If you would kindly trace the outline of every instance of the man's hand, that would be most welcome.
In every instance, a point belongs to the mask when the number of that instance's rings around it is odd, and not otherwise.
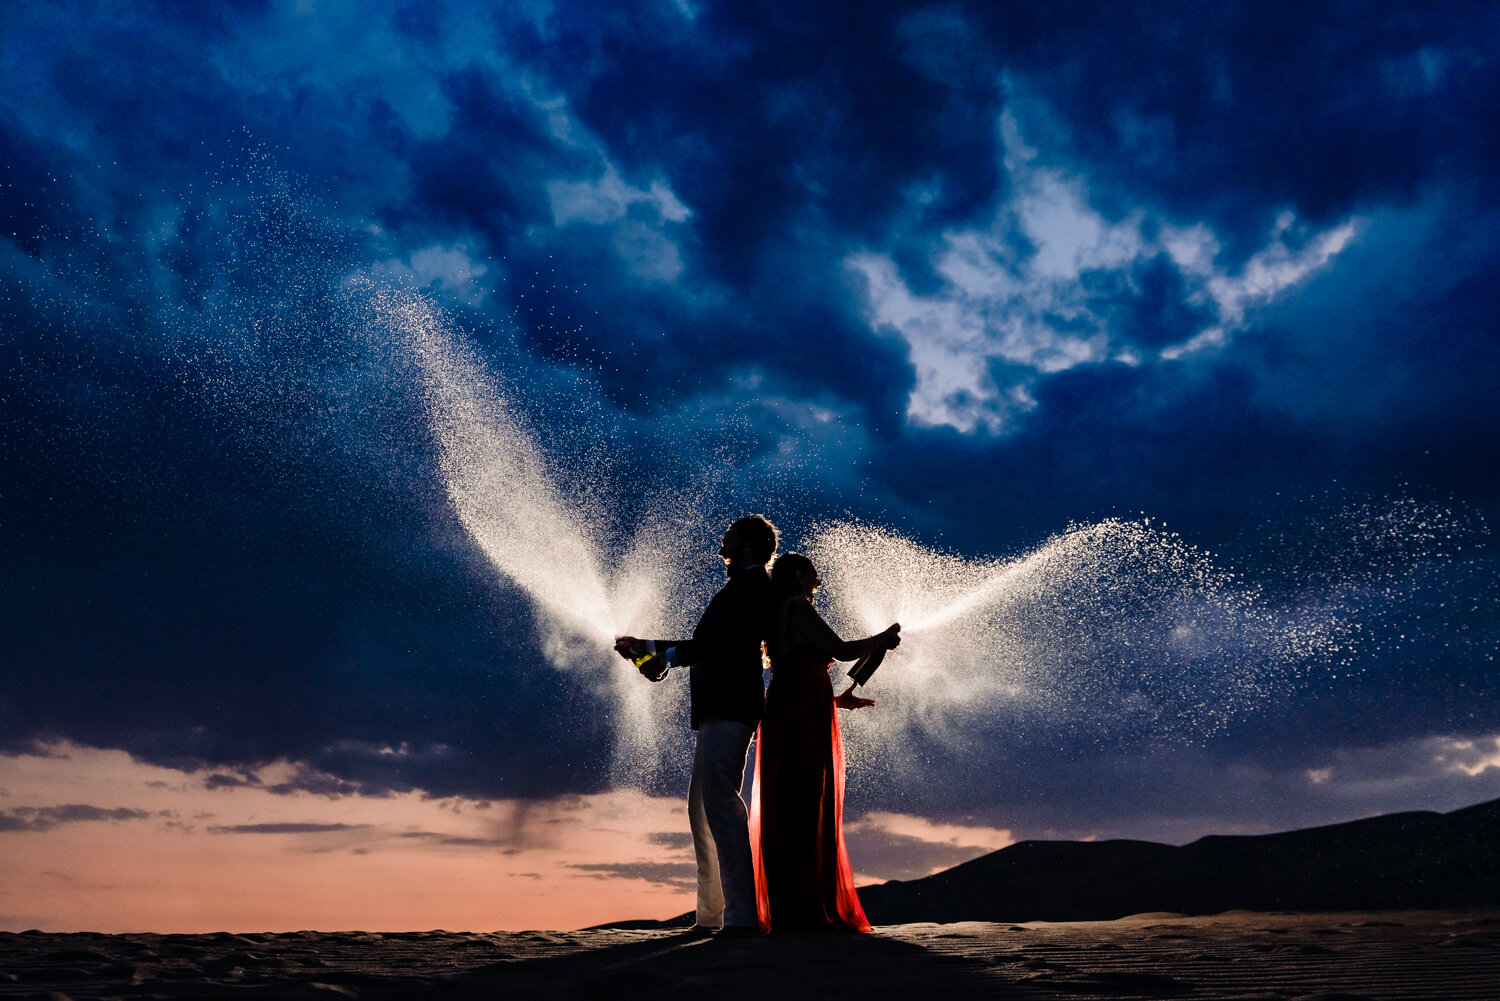
[[[642,675],[652,682],[660,681],[666,675],[668,668],[663,654],[657,652],[650,660],[638,665],[638,669]]]
[[[615,639],[614,650],[624,658],[631,661],[647,652],[646,641],[630,636],[620,636]]]
[[[659,681],[667,674],[667,667],[664,656],[661,652],[657,652],[648,660],[638,663],[637,659],[649,653],[649,648],[645,640],[629,636],[621,636],[616,638],[614,649],[624,658],[636,665],[641,674],[652,682]]]

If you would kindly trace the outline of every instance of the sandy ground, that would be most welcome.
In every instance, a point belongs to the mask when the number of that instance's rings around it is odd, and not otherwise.
[[[1500,1000],[1500,910],[1312,914],[1233,912],[1206,918],[1149,913],[1109,922],[912,924],[880,927],[870,936],[785,936],[721,939],[668,930],[493,933],[320,933],[199,935],[0,933],[0,998],[374,998],[613,999],[895,997],[924,1001],[969,996],[1027,999],[1080,998],[1370,999]]]

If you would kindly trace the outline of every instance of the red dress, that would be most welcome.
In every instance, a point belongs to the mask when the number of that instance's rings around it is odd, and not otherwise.
[[[842,830],[842,808],[845,779],[843,751],[828,668],[832,660],[810,645],[791,646],[774,664],[758,736],[752,801],[751,832],[759,922],[763,931],[871,931],[857,896]]]

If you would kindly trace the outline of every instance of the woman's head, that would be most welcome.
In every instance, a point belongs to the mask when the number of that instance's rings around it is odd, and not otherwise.
[[[778,557],[772,567],[771,576],[774,591],[780,600],[801,595],[811,596],[821,583],[813,564],[806,556],[795,552],[789,552]]]
[[[784,623],[784,613],[789,599],[805,595],[810,596],[820,583],[812,562],[800,553],[788,552],[777,557],[770,570],[773,598],[772,607],[777,610],[776,619]],[[781,627],[777,626],[762,647],[772,660],[779,656],[785,638],[782,634]]]

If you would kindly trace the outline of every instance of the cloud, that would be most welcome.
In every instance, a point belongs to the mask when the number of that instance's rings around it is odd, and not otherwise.
[[[604,167],[598,179],[578,181],[558,179],[546,181],[545,188],[556,227],[579,223],[613,228],[612,247],[631,273],[648,281],[670,283],[682,276],[684,266],[678,244],[665,233],[665,225],[685,223],[692,214],[660,176],[643,189],[628,185],[595,139],[582,137],[585,130],[566,116],[566,102],[552,100],[553,130],[562,139],[591,150]]]
[[[630,221],[617,229],[613,241],[616,252],[629,265],[632,272],[640,277],[656,282],[673,282],[682,274],[684,266],[677,245],[657,230],[637,221]]]
[[[1418,810],[1447,812],[1500,798],[1500,768],[1495,765],[1495,734],[1468,736],[1432,736],[1368,742],[1348,741],[1314,751],[1284,743],[1273,757],[1248,753],[1229,755],[1188,748],[1100,755],[1085,765],[1040,775],[1013,769],[975,819],[1000,824],[1025,819],[1014,827],[1014,837],[1076,839],[1125,837],[1180,844],[1211,834],[1260,834],[1337,823],[1375,815]],[[1280,742],[1273,732],[1262,740]]]
[[[1170,361],[1202,348],[1221,345],[1246,325],[1248,308],[1271,301],[1329,262],[1351,241],[1357,226],[1352,220],[1306,237],[1299,251],[1289,250],[1284,236],[1298,225],[1290,211],[1278,218],[1270,240],[1232,276],[1218,263],[1219,243],[1207,226],[1176,227],[1138,211],[1111,222],[1088,205],[1086,181],[1046,166],[1021,136],[1016,119],[1008,110],[1000,119],[1005,164],[1010,183],[1009,198],[987,230],[957,229],[946,232],[931,267],[943,284],[935,294],[914,295],[890,257],[865,252],[851,256],[845,263],[864,280],[871,328],[895,331],[907,344],[916,379],[907,404],[907,417],[920,426],[998,433],[1012,429],[1018,417],[1038,406],[1032,387],[1039,380],[1075,367],[1111,361],[1137,366],[1148,351]],[[1142,321],[1126,326],[1117,319],[1147,304],[1164,314],[1201,313],[1201,325],[1180,342],[1153,350],[1153,334],[1142,344],[1130,338]],[[1177,297],[1150,296],[1150,284],[1164,278]]]
[[[464,245],[448,246],[436,244],[412,251],[407,261],[391,260],[371,269],[372,274],[421,290],[435,292],[440,301],[474,307],[481,305],[488,291],[480,282],[489,272],[489,266],[473,259],[470,248]]]
[[[1404,25],[1380,15],[1353,25],[1335,9],[1267,12],[1254,23],[1277,31],[1253,38],[1215,11],[1185,9],[1151,20],[1102,4],[1089,4],[1043,20],[1013,45],[1013,71],[1057,108],[1068,146],[1100,165],[1112,186],[1117,181],[1165,204],[1210,211],[1231,230],[1290,204],[1323,223],[1352,213],[1363,202],[1408,198],[1427,177],[1489,170],[1491,153],[1465,135],[1471,109],[1488,108],[1497,96],[1493,76],[1480,70],[1480,55],[1497,30],[1476,5],[1462,5],[1445,15]],[[976,12],[994,38],[1013,37],[1014,12]]]
[[[686,832],[654,832],[648,835],[648,840],[651,844],[670,849],[685,849],[693,844],[692,835]]]
[[[1477,777],[1491,769],[1500,769],[1500,737],[1493,737],[1489,741],[1447,740],[1447,748],[1441,748],[1441,753],[1434,756],[1439,764],[1447,764],[1472,778]],[[1485,747],[1486,742],[1490,748]]]
[[[405,831],[396,836],[403,839],[415,839],[442,846],[466,848],[504,848],[509,849],[505,854],[514,854],[519,850],[513,848],[513,842],[506,838],[495,838],[462,836],[426,831]]]
[[[1224,275],[1215,265],[1216,241],[1199,227],[1185,232],[1164,228],[1162,241],[1166,251],[1184,274],[1203,280],[1207,295],[1217,308],[1218,323],[1201,331],[1181,344],[1166,347],[1160,355],[1172,361],[1191,351],[1224,344],[1232,332],[1244,324],[1248,307],[1273,301],[1280,294],[1306,279],[1309,275],[1324,267],[1354,239],[1360,227],[1358,220],[1349,220],[1334,228],[1313,235],[1298,251],[1290,250],[1283,236],[1297,224],[1294,216],[1286,212],[1275,222],[1271,242],[1251,256],[1237,276]]]
[[[341,823],[328,824],[305,822],[285,822],[281,823],[246,824],[222,826],[209,826],[205,829],[212,834],[311,834],[334,833],[369,829],[369,825],[352,825]]]
[[[1318,765],[1305,771],[1308,783],[1318,786],[1329,796],[1353,803],[1397,795],[1443,803],[1458,799],[1462,805],[1500,796],[1500,736],[1488,735],[1472,737],[1435,736],[1383,746],[1335,748]]]
[[[603,175],[596,180],[579,182],[556,180],[547,183],[546,188],[556,226],[565,226],[574,221],[600,225],[622,221],[631,206],[639,203],[651,207],[663,222],[683,222],[691,216],[690,210],[682,204],[662,180],[653,180],[648,189],[634,188],[624,182],[613,164],[606,163]]]
[[[114,822],[148,819],[154,815],[148,811],[128,808],[105,808],[84,804],[64,804],[55,806],[37,807],[16,807],[0,812],[0,832],[32,831],[37,832],[50,830],[60,825],[87,822],[107,821]]]
[[[644,861],[621,863],[576,863],[569,868],[587,873],[594,879],[611,879],[638,880],[686,892],[696,888],[696,865],[690,862],[672,863]]]
[[[844,827],[851,860],[861,879],[869,881],[906,880],[920,878],[1015,843],[1010,831],[978,825],[939,823],[923,817],[889,812],[873,811]]]
[[[209,789],[247,787],[252,787],[260,785],[259,778],[251,774],[243,777],[229,775],[222,773],[214,773],[205,780],[205,788]]]

